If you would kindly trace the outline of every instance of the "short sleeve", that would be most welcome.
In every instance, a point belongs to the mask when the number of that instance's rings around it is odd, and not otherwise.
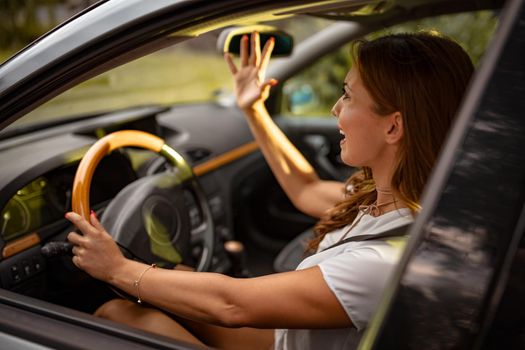
[[[365,329],[378,304],[383,291],[393,271],[395,264],[393,261],[386,261],[380,257],[374,249],[363,248],[344,252],[333,257],[327,259],[319,264],[320,269],[327,284],[339,301],[348,315],[355,327],[359,330]]]

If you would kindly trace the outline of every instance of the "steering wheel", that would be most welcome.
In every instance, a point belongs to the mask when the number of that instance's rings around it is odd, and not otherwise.
[[[205,195],[190,167],[180,154],[166,144],[161,138],[145,132],[129,130],[112,133],[102,138],[92,145],[79,164],[73,183],[72,209],[89,222],[90,208],[89,196],[92,177],[97,166],[104,156],[116,149],[130,146],[144,148],[158,153],[167,159],[173,168],[165,172],[145,177],[133,182],[120,191],[105,210],[102,216],[101,223],[113,238],[127,253],[148,263],[155,263],[162,267],[172,267],[182,262],[193,266],[192,245],[196,241],[202,249],[195,265],[196,271],[207,271],[211,264],[215,235],[211,212]]]

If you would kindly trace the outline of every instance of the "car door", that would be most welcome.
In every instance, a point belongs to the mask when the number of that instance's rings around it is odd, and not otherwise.
[[[186,350],[202,348],[157,335],[153,336],[149,333],[97,318],[91,315],[23,296],[0,288],[0,312],[2,316],[0,320],[0,344],[2,349],[32,350],[55,349],[123,349],[129,350],[160,349],[171,349]]]
[[[523,49],[525,34],[525,6],[523,1],[508,1],[500,19],[500,26],[483,63],[472,82],[471,87],[425,194],[422,211],[410,231],[411,237],[401,263],[359,349],[478,349],[524,349],[523,303],[518,295],[523,291],[523,245],[525,190],[525,121],[523,117],[525,84],[525,53]]]

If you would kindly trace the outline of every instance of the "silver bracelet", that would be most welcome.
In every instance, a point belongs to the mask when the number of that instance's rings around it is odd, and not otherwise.
[[[151,264],[153,265],[148,266],[140,275],[138,279],[134,281],[133,285],[136,287],[137,295],[137,303],[141,305],[142,301],[140,294],[140,283],[143,277],[146,272],[153,268],[154,269],[157,267],[156,264]]]

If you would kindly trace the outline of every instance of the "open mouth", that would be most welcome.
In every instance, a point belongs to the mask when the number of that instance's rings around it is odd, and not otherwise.
[[[341,137],[341,138],[340,142],[344,142],[346,140],[346,136],[342,130],[340,129],[339,128],[339,133]]]

